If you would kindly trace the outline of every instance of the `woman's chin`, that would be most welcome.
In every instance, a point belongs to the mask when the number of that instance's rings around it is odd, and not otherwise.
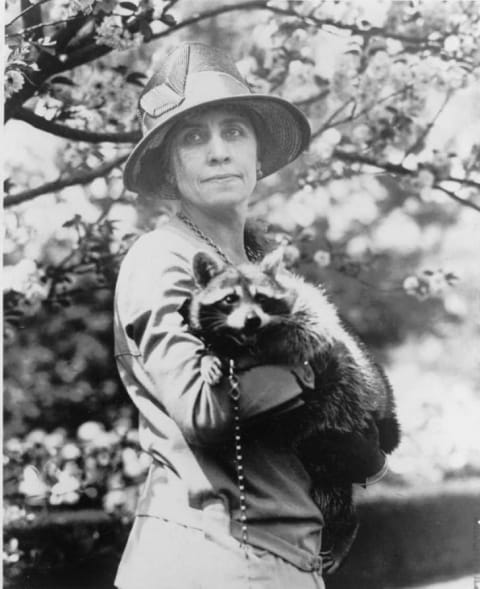
[[[211,206],[225,207],[232,206],[236,206],[241,205],[248,202],[252,193],[241,192],[237,190],[212,190],[205,201]]]

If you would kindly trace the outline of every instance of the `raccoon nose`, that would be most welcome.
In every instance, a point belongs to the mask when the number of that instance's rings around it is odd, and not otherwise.
[[[250,333],[254,332],[254,331],[260,327],[261,323],[261,318],[254,314],[251,315],[247,316],[245,320],[244,327],[245,332]]]

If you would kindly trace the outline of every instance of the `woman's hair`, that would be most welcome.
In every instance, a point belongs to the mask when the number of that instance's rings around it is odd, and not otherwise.
[[[143,169],[144,177],[144,183],[149,186],[149,193],[153,194],[158,193],[158,187],[166,183],[172,184],[169,178],[172,176],[172,159],[174,139],[178,131],[184,123],[191,116],[196,116],[217,108],[242,116],[249,121],[254,131],[257,144],[257,153],[258,159],[261,163],[264,150],[264,146],[268,144],[269,139],[267,129],[262,120],[261,116],[250,106],[245,106],[239,103],[234,104],[208,105],[200,106],[175,123],[165,136],[161,147],[161,151],[165,156],[162,161],[158,159],[158,151],[153,149],[144,155],[144,165]]]

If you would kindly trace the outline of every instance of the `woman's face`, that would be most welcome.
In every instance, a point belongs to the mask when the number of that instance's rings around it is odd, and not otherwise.
[[[246,204],[256,185],[257,163],[257,140],[251,123],[247,117],[232,110],[220,108],[216,110],[208,110],[188,117],[174,133],[172,144],[171,170],[181,199],[186,204],[200,208],[225,207]]]

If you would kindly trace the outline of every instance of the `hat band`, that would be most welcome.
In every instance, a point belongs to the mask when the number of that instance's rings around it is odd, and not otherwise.
[[[239,96],[244,96],[252,93],[248,87],[239,80],[228,74],[220,72],[210,71],[203,71],[190,74],[187,78],[184,97],[179,96],[179,102],[176,106],[181,106],[183,111],[184,110],[213,101],[232,98]],[[144,113],[143,120],[144,132],[152,129],[162,123],[164,118],[169,118],[170,114],[164,111],[160,116],[154,117]]]

